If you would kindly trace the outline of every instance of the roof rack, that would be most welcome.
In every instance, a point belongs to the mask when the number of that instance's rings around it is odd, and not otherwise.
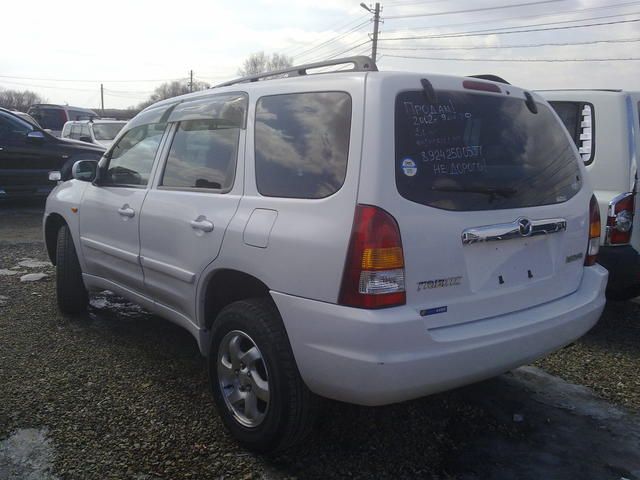
[[[276,77],[283,78],[279,76],[289,77],[303,76],[308,74],[308,70],[333,66],[337,65],[352,64],[354,68],[343,71],[378,71],[376,64],[370,57],[364,56],[354,56],[295,66],[286,68],[243,77],[218,84],[211,88],[217,88],[242,83],[256,82],[262,79],[267,79],[271,77]],[[329,74],[334,72],[325,72]]]

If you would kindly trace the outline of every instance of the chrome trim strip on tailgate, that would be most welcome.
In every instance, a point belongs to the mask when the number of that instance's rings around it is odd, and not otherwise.
[[[462,233],[462,241],[463,245],[469,245],[474,243],[506,240],[561,232],[566,230],[566,220],[561,218],[557,218],[536,220],[532,220],[522,217],[510,223],[507,223],[483,226],[465,229]]]

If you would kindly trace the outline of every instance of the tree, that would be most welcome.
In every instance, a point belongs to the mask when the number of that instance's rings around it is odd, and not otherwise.
[[[44,103],[47,101],[38,94],[32,91],[26,90],[22,91],[14,90],[8,90],[0,89],[0,107],[12,110],[18,110],[26,113],[31,105],[39,103]]]
[[[165,99],[185,94],[190,92],[188,81],[172,81],[164,83],[157,87],[148,99],[138,105],[138,109],[143,109],[152,104]],[[193,86],[193,91],[205,90],[211,86],[205,82],[194,81]]]
[[[283,54],[273,53],[270,58],[262,51],[250,55],[244,62],[242,67],[238,69],[238,74],[241,76],[246,76],[282,69],[292,66],[293,58]]]

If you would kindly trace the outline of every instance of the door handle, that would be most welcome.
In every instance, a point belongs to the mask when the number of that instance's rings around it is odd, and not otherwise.
[[[127,204],[126,204],[122,206],[122,207],[118,209],[118,213],[122,216],[131,218],[135,216],[135,211]]]
[[[191,227],[196,230],[200,230],[204,232],[211,232],[214,228],[214,224],[203,216],[200,216],[194,220],[190,222]]]

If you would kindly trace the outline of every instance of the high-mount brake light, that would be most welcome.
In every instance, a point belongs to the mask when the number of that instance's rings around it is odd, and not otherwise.
[[[587,253],[585,257],[585,266],[591,266],[595,264],[599,250],[600,243],[601,225],[599,207],[595,196],[592,194],[589,207],[589,235]]]
[[[372,309],[402,305],[406,304],[404,261],[402,246],[398,224],[390,214],[378,207],[367,205],[357,205],[339,298],[340,305]]]
[[[501,93],[501,89],[496,85],[492,83],[483,82],[472,80],[463,80],[463,88],[473,90],[492,92],[497,93]]]
[[[609,202],[605,239],[605,245],[623,245],[630,243],[633,224],[635,197],[635,192],[628,192],[617,196]]]

